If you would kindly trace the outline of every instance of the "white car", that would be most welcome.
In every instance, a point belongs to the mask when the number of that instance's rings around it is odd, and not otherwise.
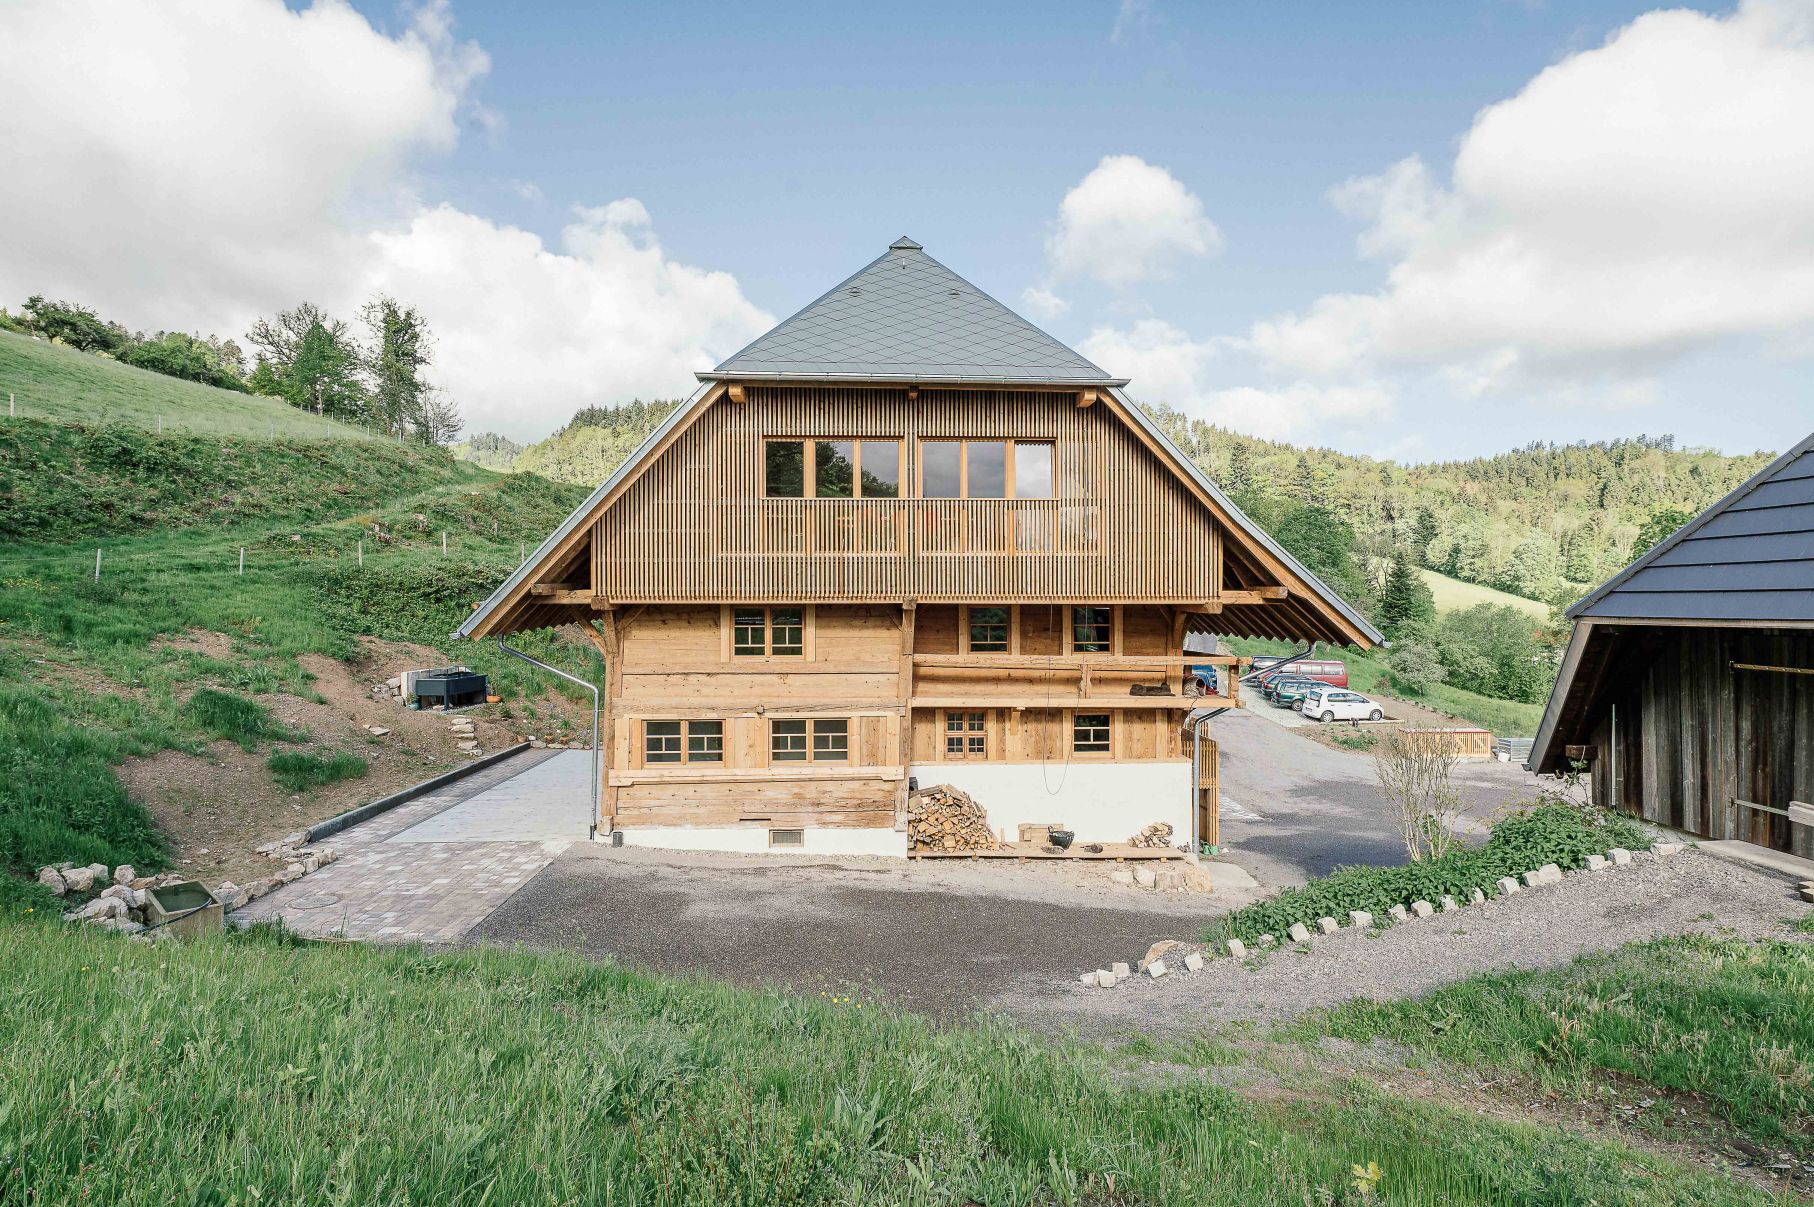
[[[1305,695],[1302,706],[1303,715],[1325,722],[1340,720],[1366,720],[1377,721],[1383,719],[1383,710],[1379,704],[1360,694],[1344,689],[1328,687],[1315,689]]]

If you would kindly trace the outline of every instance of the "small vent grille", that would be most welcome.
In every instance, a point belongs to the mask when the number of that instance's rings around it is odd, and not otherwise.
[[[769,834],[769,847],[774,848],[800,848],[804,846],[804,829],[770,829]]]

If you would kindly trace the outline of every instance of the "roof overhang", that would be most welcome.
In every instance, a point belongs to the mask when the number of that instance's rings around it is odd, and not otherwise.
[[[816,385],[843,384],[867,387],[910,387],[918,385],[949,385],[957,387],[1020,387],[1040,389],[1105,389],[1126,386],[1130,378],[1042,377],[1006,373],[997,375],[980,372],[968,372],[962,375],[939,374],[831,372],[816,373],[795,371],[777,372],[722,371],[714,369],[694,373],[701,382],[803,383]]]

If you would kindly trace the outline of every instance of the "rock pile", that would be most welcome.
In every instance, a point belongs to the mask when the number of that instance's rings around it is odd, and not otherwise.
[[[1172,845],[1174,831],[1171,824],[1161,822],[1148,825],[1128,840],[1130,846],[1141,848],[1164,848]]]
[[[937,785],[912,792],[908,800],[907,823],[910,849],[947,851],[994,850],[999,844],[988,822],[986,811],[969,795],[949,785]]]
[[[475,724],[471,719],[463,716],[457,716],[449,721],[450,732],[454,735],[456,748],[474,758],[481,757],[482,753],[477,737]]]
[[[85,923],[130,934],[145,931],[145,911],[149,890],[185,880],[180,873],[166,873],[156,876],[140,876],[132,865],[121,865],[112,869],[98,863],[79,867],[69,863],[39,867],[36,880],[58,897],[69,898],[73,908],[63,914],[65,921]],[[92,893],[96,895],[85,901],[78,900]]]

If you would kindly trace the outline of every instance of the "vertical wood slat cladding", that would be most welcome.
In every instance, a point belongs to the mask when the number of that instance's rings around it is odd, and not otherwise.
[[[1814,828],[1791,825],[1788,819],[1735,805],[1735,798],[1780,809],[1795,801],[1814,802],[1814,676],[1732,669],[1733,662],[1782,667],[1814,667],[1814,635],[1741,629],[1683,629],[1632,681],[1591,733],[1598,752],[1592,772],[1596,798],[1644,818],[1713,839],[1735,838],[1814,858]]]
[[[1199,601],[1216,597],[1221,580],[1221,538],[1215,522],[1106,408],[1078,408],[1074,392],[924,390],[911,402],[904,391],[823,387],[749,387],[747,403],[716,403],[637,479],[594,529],[593,590],[615,601],[809,601],[1037,599]],[[863,499],[770,499],[763,496],[763,442],[766,437],[900,439],[907,454],[902,496],[916,496],[918,439],[1052,440],[1056,447],[1056,498],[991,500]]]

